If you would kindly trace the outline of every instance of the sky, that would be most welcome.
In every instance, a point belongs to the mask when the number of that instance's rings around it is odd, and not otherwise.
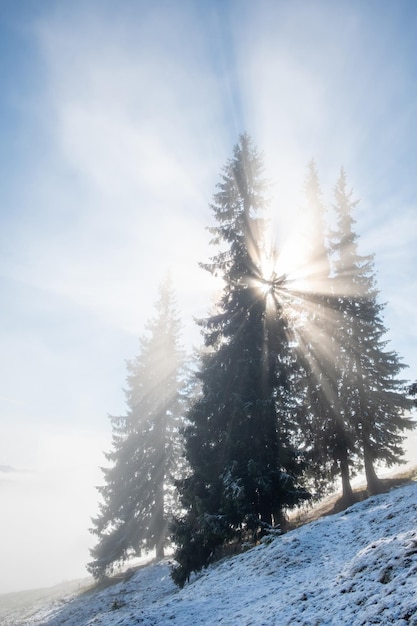
[[[0,332],[0,496],[2,504],[0,535],[0,593],[86,575],[84,568],[93,539],[87,529],[96,511],[104,450],[109,449],[111,432],[107,415],[123,413],[126,361],[136,355],[146,321],[153,315],[158,286],[168,271],[172,274],[188,350],[200,341],[194,319],[208,313],[217,287],[197,264],[209,257],[210,202],[221,172],[241,132],[247,131],[264,154],[272,191],[271,206],[279,224],[277,239],[284,246],[286,233],[302,222],[302,188],[309,160],[315,158],[325,201],[329,205],[341,165],[359,202],[355,216],[361,254],[375,254],[375,269],[390,345],[408,366],[405,376],[417,380],[417,331],[414,312],[417,306],[417,183],[415,178],[417,134],[417,7],[412,0],[301,1],[197,0],[134,0],[14,2],[3,0],[0,15],[0,275],[2,298]]]

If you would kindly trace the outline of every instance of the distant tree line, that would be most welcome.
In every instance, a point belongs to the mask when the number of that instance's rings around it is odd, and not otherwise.
[[[98,537],[88,569],[97,579],[106,575],[118,564],[135,555],[155,549],[157,557],[163,557],[166,545],[175,544],[174,581],[182,587],[192,572],[207,566],[229,543],[259,540],[264,534],[284,531],[287,510],[321,496],[340,478],[345,506],[354,502],[351,480],[354,473],[364,468],[369,494],[377,493],[382,486],[375,470],[380,462],[389,466],[402,462],[404,433],[415,426],[409,414],[417,389],[399,377],[404,366],[396,353],[388,349],[376,285],[373,256],[360,255],[352,214],[357,203],[348,188],[345,173],[342,169],[334,190],[335,228],[328,231],[315,162],[309,164],[305,187],[305,246],[302,284],[289,275],[277,275],[274,268],[280,252],[271,247],[262,156],[245,133],[240,139],[222,173],[211,207],[215,224],[210,227],[215,254],[202,268],[223,280],[223,289],[214,313],[198,321],[204,344],[199,353],[197,364],[190,368],[180,344],[180,326],[172,287],[168,281],[162,285],[154,319],[149,324],[136,360],[128,363],[127,414],[112,418],[113,440],[101,491],[102,501],[91,531]]]

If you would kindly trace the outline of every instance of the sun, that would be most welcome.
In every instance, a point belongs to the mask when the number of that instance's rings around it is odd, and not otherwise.
[[[272,238],[264,242],[257,264],[259,274],[256,279],[257,290],[265,297],[275,294],[279,292],[291,290],[300,291],[308,290],[309,288],[304,262],[303,249],[300,237],[297,238],[293,237],[286,240],[280,250],[272,242]]]

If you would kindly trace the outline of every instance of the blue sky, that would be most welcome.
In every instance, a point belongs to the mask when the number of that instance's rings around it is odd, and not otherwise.
[[[93,485],[100,481],[101,451],[109,446],[110,426],[106,416],[124,409],[125,359],[135,356],[146,319],[152,314],[158,285],[169,268],[175,281],[187,347],[199,339],[192,319],[209,311],[214,286],[197,264],[209,256],[207,226],[211,224],[209,205],[220,172],[240,132],[247,130],[264,153],[274,192],[273,206],[284,234],[302,219],[300,194],[308,161],[314,156],[327,203],[342,164],[359,201],[356,216],[362,254],[373,253],[391,344],[409,366],[408,377],[417,379],[416,279],[417,187],[416,179],[417,111],[417,6],[402,0],[255,2],[143,1],[3,2],[0,17],[0,280],[2,289],[0,379],[0,464],[22,470],[0,478],[0,489],[10,512],[3,521],[3,538],[16,530],[16,517],[31,508],[35,521],[18,527],[47,554],[61,555],[45,565],[45,579],[40,579],[26,544],[19,557],[34,565],[25,577],[10,566],[8,580],[0,581],[0,591],[82,575],[90,541],[87,530],[97,500]],[[72,537],[68,554],[62,554],[63,536]],[[10,564],[17,554],[5,551]]]

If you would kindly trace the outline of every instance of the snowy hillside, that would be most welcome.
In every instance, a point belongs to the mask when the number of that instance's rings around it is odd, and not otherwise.
[[[353,626],[376,624],[404,626],[417,626],[417,482],[357,504],[341,513],[320,519],[233,558],[221,561],[199,575],[181,591],[175,588],[170,578],[168,561],[150,565],[139,570],[127,581],[103,590],[65,598],[38,609],[32,616],[0,615],[0,622],[9,626],[93,626],[132,626],[138,624],[145,626],[247,625],[308,626],[340,625]]]

